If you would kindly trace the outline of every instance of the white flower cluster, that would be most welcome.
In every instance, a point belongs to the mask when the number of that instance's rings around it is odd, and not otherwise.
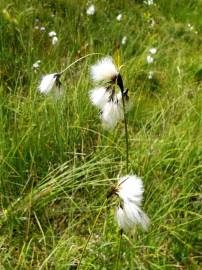
[[[154,1],[152,0],[145,0],[144,3],[150,6],[150,5],[154,5]]]
[[[149,49],[149,54],[148,54],[146,59],[148,64],[152,64],[154,61],[154,57],[153,57],[157,52],[157,48],[153,47]],[[153,79],[154,72],[153,71],[149,71],[148,78],[149,80]]]
[[[128,232],[128,231],[133,229],[136,225],[140,225],[145,230],[147,230],[149,223],[149,219],[147,215],[145,214],[141,208],[142,205],[143,195],[144,190],[142,180],[138,177],[134,175],[126,175],[128,176],[121,177],[118,182],[118,186],[116,190],[116,194],[120,197],[121,201],[121,203],[116,209],[116,218],[119,226],[123,231]]]
[[[148,54],[146,59],[148,64],[150,64],[154,62],[154,59],[153,54],[154,56],[157,52],[157,49],[153,47],[154,48],[150,48],[149,50],[149,54]]]
[[[91,5],[87,8],[86,13],[88,16],[91,16],[95,14],[95,6],[93,5]]]
[[[121,91],[116,95],[114,85],[116,82],[118,85],[118,77],[122,85],[122,80],[117,68],[114,63],[112,57],[108,56],[98,61],[98,62],[92,66],[90,71],[92,80],[96,83],[102,82],[106,84],[107,82],[107,87],[101,86],[97,87],[89,91],[90,98],[92,103],[101,110],[101,116],[103,127],[107,129],[114,128],[119,121],[123,119],[124,115],[123,108],[122,96],[124,96],[124,101],[128,101],[127,90],[122,94]]]
[[[40,68],[41,60],[37,60],[32,66],[35,71],[39,69]]]
[[[52,45],[56,45],[58,42],[58,40],[57,35],[55,31],[52,31],[48,33],[49,37],[51,38],[52,44]]]

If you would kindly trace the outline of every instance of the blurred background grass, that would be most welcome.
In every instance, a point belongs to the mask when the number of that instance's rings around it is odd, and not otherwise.
[[[95,218],[109,188],[116,181],[117,176],[125,173],[124,125],[120,124],[113,132],[104,131],[101,126],[98,112],[89,102],[88,91],[92,86],[89,76],[89,65],[95,62],[98,56],[89,57],[72,67],[62,79],[65,94],[56,100],[52,95],[45,97],[39,94],[36,89],[42,75],[59,71],[72,62],[85,54],[96,52],[113,56],[117,64],[124,64],[122,71],[125,84],[129,89],[133,108],[128,114],[130,142],[130,171],[142,177],[145,185],[144,202],[144,209],[151,219],[151,226],[147,234],[138,229],[134,237],[124,236],[121,259],[121,269],[201,269],[201,191],[202,161],[202,96],[201,92],[202,68],[202,1],[192,0],[154,1],[155,5],[148,5],[141,0],[91,1],[72,0],[38,1],[15,1],[1,0],[0,5],[0,180],[0,231],[0,269],[71,269],[72,265],[78,260]],[[119,237],[117,224],[114,220],[113,207],[105,209],[89,244],[81,269],[114,269],[117,253]],[[148,65],[146,58],[151,47],[157,48],[153,63]],[[53,30],[57,33],[58,43],[53,46],[48,33]],[[95,15],[87,16],[86,11],[90,4],[95,4]],[[40,68],[36,70],[32,66],[37,60],[41,60]],[[115,17],[120,14],[124,15],[119,23]],[[122,38],[127,37],[126,43],[122,45]],[[150,70],[153,72],[152,79],[148,78]]]

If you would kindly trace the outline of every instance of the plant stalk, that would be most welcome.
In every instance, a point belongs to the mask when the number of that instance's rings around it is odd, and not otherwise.
[[[122,95],[122,103],[123,107],[124,119],[125,137],[126,153],[126,171],[128,175],[129,172],[129,146],[128,131],[127,123],[126,108],[125,104],[124,95],[123,91],[121,91]]]
[[[119,264],[121,252],[121,248],[122,236],[123,233],[121,229],[120,234],[120,236],[118,250],[116,264],[116,268],[114,269],[118,270],[119,268]]]
[[[99,55],[102,53],[91,53],[89,54],[88,54],[78,59],[66,67],[66,68],[57,74],[59,75],[61,76],[66,70],[67,70],[72,66],[77,63],[86,58],[89,56],[95,55]]]

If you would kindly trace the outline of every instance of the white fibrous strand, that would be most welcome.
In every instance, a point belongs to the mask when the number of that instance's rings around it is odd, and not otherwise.
[[[41,93],[46,94],[48,94],[53,88],[55,86],[59,87],[59,89],[61,84],[59,80],[60,75],[57,73],[53,73],[51,74],[50,74],[43,76],[39,86],[38,85],[38,89]]]
[[[109,56],[106,57],[101,59],[102,60],[97,61],[97,63],[91,66],[91,70],[90,71],[92,80],[96,82],[103,81],[111,81],[115,80],[119,73],[117,68],[113,62],[113,59]]]
[[[143,229],[147,230],[147,229],[149,225],[149,219],[147,215],[145,214],[141,208],[143,198],[143,194],[144,190],[142,180],[138,177],[134,175],[126,175],[128,176],[121,177],[119,181],[118,182],[116,193],[119,197],[121,199],[121,203],[116,209],[116,217],[119,227],[125,231],[126,232],[133,229],[136,225],[140,225]]]

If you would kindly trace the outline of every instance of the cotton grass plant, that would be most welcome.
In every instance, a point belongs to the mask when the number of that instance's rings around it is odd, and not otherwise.
[[[97,63],[91,66],[90,73],[92,80],[96,83],[102,84],[89,92],[91,102],[101,110],[101,116],[103,127],[113,129],[117,123],[124,119],[126,156],[125,160],[126,162],[126,173],[129,173],[129,145],[126,114],[128,110],[128,101],[129,103],[128,89],[124,89],[123,79],[120,73],[120,69],[117,68],[110,56],[108,56],[97,61]],[[128,232],[132,232],[132,229],[139,224],[146,230],[149,224],[149,219],[145,213],[141,210],[143,187],[142,180],[134,175],[126,175],[128,176],[121,177],[116,187],[112,187],[108,192],[104,201],[94,221],[91,231],[83,249],[78,265],[77,269],[80,269],[87,247],[97,224],[100,216],[105,206],[107,205],[114,195],[118,195],[120,202],[116,207],[116,214],[115,214],[117,222],[120,228],[120,239],[116,265],[116,269],[119,269],[119,264],[121,248],[122,231]],[[116,93],[115,86],[119,86],[120,92]]]
[[[129,145],[126,114],[129,107],[129,102],[128,89],[124,89],[123,79],[120,73],[120,69],[117,68],[110,56],[108,56],[97,61],[97,63],[91,66],[90,72],[93,82],[99,84],[95,89],[89,90],[90,98],[93,104],[101,110],[101,118],[103,127],[113,129],[122,120],[124,120],[125,134],[126,158],[126,173],[129,174]],[[87,246],[91,238],[103,209],[109,202],[114,195],[118,195],[121,201],[116,207],[116,215],[117,222],[121,230],[120,241],[116,265],[117,270],[118,269],[120,257],[122,232],[132,231],[135,226],[139,224],[146,230],[149,224],[149,220],[146,214],[141,210],[143,187],[142,180],[132,175],[128,175],[120,178],[116,187],[111,188],[110,192],[106,193],[106,197],[94,221],[91,231],[82,251],[81,257],[79,260],[77,270],[81,267],[83,258],[85,254]],[[85,58],[95,54],[89,54],[77,60],[60,72],[46,75],[42,78],[41,82],[38,88],[41,93],[47,94],[55,89],[60,90],[62,84],[60,78],[70,67]],[[119,89],[120,92],[116,93],[116,85]],[[38,199],[40,193],[36,194]],[[46,192],[50,192],[50,188]]]

